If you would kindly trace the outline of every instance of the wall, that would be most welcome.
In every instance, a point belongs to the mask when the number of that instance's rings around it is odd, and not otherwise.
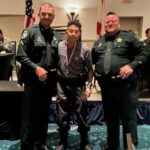
[[[18,0],[0,0],[2,1],[0,7],[0,28],[4,31],[4,35],[9,38],[13,40],[19,41],[20,35],[23,29],[24,23],[25,2],[26,1]],[[94,8],[90,9],[82,9],[79,13],[79,19],[82,25],[82,39],[87,40],[96,40],[96,19],[94,18],[97,18],[97,8]],[[64,26],[67,24],[68,20],[66,13],[66,11],[62,8],[55,8],[55,18],[52,24],[52,26]],[[44,2],[44,0],[38,1],[37,0],[33,0],[33,2],[35,1],[34,6],[36,20],[36,24],[39,20],[37,15],[38,13],[38,11],[40,4]]]
[[[5,33],[6,36],[18,41],[18,39],[20,36],[21,32],[23,28],[23,24],[24,18],[23,18],[25,10],[25,0],[1,0],[0,9],[0,28],[4,29]],[[131,0],[134,1],[130,4],[123,4],[122,1],[124,0],[105,0],[105,9],[103,14],[105,15],[107,11],[112,11],[116,12],[119,16],[124,17],[143,17],[143,22],[141,28],[142,34],[142,38],[145,38],[145,33],[144,33],[146,28],[150,27],[149,16],[150,10],[149,8],[150,4],[150,0]],[[90,9],[82,9],[79,14],[79,19],[82,24],[82,36],[83,40],[96,40],[97,36],[96,35],[96,25],[98,8],[94,8]],[[55,11],[56,17],[52,25],[55,26],[63,26],[67,24],[68,18],[67,18],[65,10],[60,8],[56,8]],[[44,0],[33,0],[35,12],[37,15],[40,4],[44,2]],[[36,17],[36,22],[38,22],[38,20]]]
[[[24,22],[24,16],[22,15],[0,15],[0,29],[4,30],[3,31],[4,36],[8,37],[9,39],[13,41],[17,41],[17,44],[20,38],[21,33],[23,28]]]
[[[96,40],[97,36],[96,38],[96,23],[97,19],[96,21],[97,15],[97,8],[86,9],[85,7],[85,9],[81,9],[79,13],[79,18],[78,18],[80,21],[82,25],[82,39],[87,40]],[[67,17],[66,12],[64,9],[60,8],[55,8],[55,13],[56,15],[54,21],[53,20],[52,26],[66,26],[68,21],[69,21]]]
[[[132,0],[132,3],[128,4],[122,3],[123,0],[105,0],[105,12],[104,14],[109,11],[113,11],[117,13],[118,15],[124,17],[122,16],[129,17],[143,17],[143,23],[141,27],[142,29],[141,28],[142,33],[142,37],[144,40],[145,36],[145,29],[149,27],[150,27],[150,23],[149,18],[150,10],[149,8],[150,4],[150,0]]]
[[[24,17],[25,5],[25,1],[23,0],[1,0],[0,5],[0,29],[4,30],[3,31],[4,36],[5,36],[11,39],[12,40],[17,41],[17,43],[18,43],[20,36],[21,33],[23,28],[24,22]]]
[[[25,0],[0,0],[0,15],[23,15],[24,14],[25,4]]]

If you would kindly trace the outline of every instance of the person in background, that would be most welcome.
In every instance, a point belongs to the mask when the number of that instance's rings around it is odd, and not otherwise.
[[[147,38],[145,40],[143,41],[147,44],[145,45],[150,47],[150,28],[148,28],[145,30],[145,34]]]
[[[59,43],[58,50],[58,57],[59,55],[58,64],[58,72],[57,95],[57,105],[59,125],[60,142],[56,149],[57,150],[64,150],[66,149],[68,144],[67,141],[68,135],[68,131],[70,128],[69,122],[72,112],[76,113],[76,117],[78,125],[78,132],[80,133],[80,137],[81,141],[80,146],[82,150],[91,150],[92,148],[90,144],[89,145],[88,135],[89,127],[87,123],[86,117],[87,113],[87,97],[89,97],[91,93],[91,86],[93,74],[92,61],[90,52],[87,47],[83,44],[81,42],[79,39],[81,31],[81,24],[77,21],[72,21],[67,24],[66,36],[67,34],[67,40],[65,40]],[[85,85],[86,80],[87,84]]]
[[[3,32],[1,28],[0,30],[0,52],[5,51],[7,53],[11,53],[10,46],[11,46],[10,43],[11,42],[10,39],[7,38],[3,36]]]
[[[146,97],[144,96],[149,97],[150,95],[150,73],[149,64],[150,62],[145,64],[141,67],[141,79],[139,83],[140,96]],[[148,28],[145,30],[145,34],[147,38],[144,40],[145,46],[147,48],[150,50],[150,28]],[[147,93],[145,92],[146,90],[147,92]]]
[[[54,10],[53,6],[49,3],[43,3],[40,7],[38,15],[39,17],[39,24],[31,26],[23,31],[18,48],[17,55],[17,61],[21,62],[21,67],[20,72],[24,86],[24,95],[22,105],[22,115],[21,138],[21,150],[50,150],[46,144],[48,124],[48,120],[50,104],[52,96],[52,92],[55,87],[55,83],[54,82],[56,78],[56,74],[58,47],[59,36],[50,26],[55,16]]]
[[[0,30],[0,53],[13,53],[12,49],[11,48],[11,40],[6,37],[3,36],[3,32],[1,28]],[[14,65],[14,60],[13,60],[15,56],[14,56],[11,61],[10,66],[9,64],[9,69],[8,73],[7,80],[9,80],[12,74],[13,69]]]
[[[92,59],[95,66],[95,76],[101,88],[102,99],[104,110],[107,126],[107,144],[101,146],[101,150],[118,150],[120,142],[119,140],[120,122],[120,118],[123,126],[124,147],[129,149],[127,141],[127,137],[129,134],[131,143],[136,146],[138,144],[137,125],[136,111],[138,102],[138,90],[137,85],[138,81],[138,77],[136,73],[138,69],[138,67],[145,63],[149,59],[150,53],[144,46],[144,42],[136,35],[132,32],[121,30],[120,20],[116,13],[110,11],[105,18],[104,25],[106,33],[100,38],[96,41],[92,49]]]

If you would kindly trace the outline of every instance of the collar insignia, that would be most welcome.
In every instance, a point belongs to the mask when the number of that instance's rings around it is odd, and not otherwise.
[[[122,38],[119,37],[117,40],[117,42],[122,42]]]
[[[21,39],[25,39],[28,35],[28,31],[26,30],[24,30],[21,36]]]
[[[99,42],[98,47],[101,47],[102,45],[102,43],[100,43]]]
[[[41,42],[42,40],[40,36],[38,36],[37,39],[38,42]]]

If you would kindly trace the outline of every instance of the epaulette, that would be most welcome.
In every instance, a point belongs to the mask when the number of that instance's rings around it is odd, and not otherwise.
[[[32,28],[36,28],[40,25],[36,24],[34,25],[33,25],[24,29],[25,30],[29,30],[27,31],[34,29]]]
[[[36,24],[30,27],[31,28],[35,28],[39,27],[39,24]]]
[[[54,35],[57,39],[59,41],[60,41],[64,40],[59,32],[58,32],[54,29],[52,27],[52,31]]]
[[[121,30],[122,32],[129,33],[131,32],[132,33],[131,31],[125,30]]]

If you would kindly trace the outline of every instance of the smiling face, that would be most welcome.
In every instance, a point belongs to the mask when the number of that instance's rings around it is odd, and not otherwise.
[[[71,26],[68,26],[66,33],[67,37],[67,41],[70,43],[75,43],[79,40],[80,34],[80,28],[78,26],[74,25],[69,25]]]
[[[40,22],[45,28],[49,28],[51,23],[52,23],[53,20],[55,16],[53,7],[52,6],[48,4],[43,4],[45,5],[42,5],[39,11],[38,17],[39,15]]]
[[[105,18],[104,26],[105,28],[105,32],[108,34],[113,35],[119,31],[120,29],[120,21],[118,16],[114,14],[109,14],[111,15],[107,15]]]

